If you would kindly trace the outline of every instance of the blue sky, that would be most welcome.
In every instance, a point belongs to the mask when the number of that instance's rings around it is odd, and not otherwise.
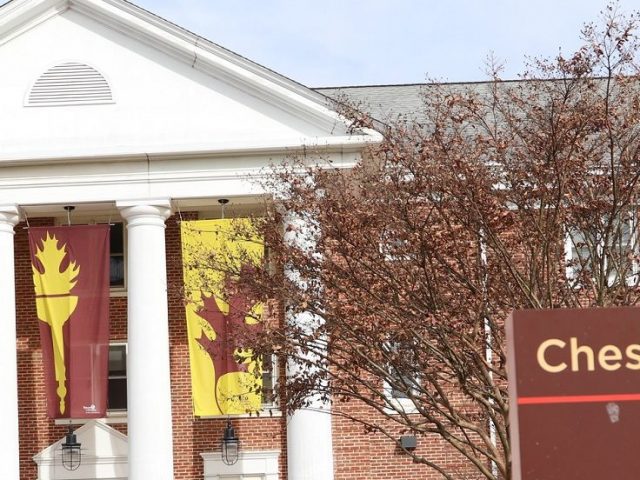
[[[447,81],[471,81],[485,79],[484,62],[489,53],[506,62],[503,78],[515,78],[523,69],[524,56],[554,56],[561,46],[566,53],[575,50],[579,44],[579,33],[583,22],[595,20],[606,4],[605,0],[132,0],[137,4],[206,38],[311,87],[424,82],[428,78]],[[620,0],[621,9],[625,11],[640,7],[635,0]]]
[[[484,62],[490,51],[507,62],[504,78],[513,78],[523,70],[524,55],[554,56],[561,45],[566,52],[577,49],[582,23],[596,19],[606,4],[604,0],[137,0],[138,4],[215,42],[309,86],[315,87],[360,84],[412,83],[425,81],[427,77],[452,81],[484,80]],[[635,0],[621,0],[621,9],[628,11],[636,4]]]

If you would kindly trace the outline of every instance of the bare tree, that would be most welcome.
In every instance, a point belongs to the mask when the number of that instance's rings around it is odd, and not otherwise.
[[[265,321],[255,351],[273,352],[285,362],[295,359],[304,367],[286,378],[282,406],[291,410],[305,406],[312,393],[331,399],[336,405],[353,399],[366,409],[333,409],[396,442],[398,429],[418,435],[437,435],[465,460],[470,478],[510,479],[510,450],[503,322],[512,309],[631,305],[638,303],[637,199],[640,170],[640,99],[637,15],[623,16],[613,4],[604,11],[601,23],[583,28],[584,45],[574,55],[533,61],[520,81],[503,82],[494,68],[492,81],[462,90],[435,84],[424,87],[422,110],[416,118],[400,118],[383,129],[384,142],[367,152],[359,165],[348,171],[332,168],[320,159],[301,158],[274,172],[264,184],[278,197],[278,208],[270,208],[257,225],[269,248],[269,263],[240,274],[241,284],[264,302],[281,299],[285,321]],[[417,450],[410,455],[446,478],[460,478],[458,473]],[[306,312],[321,320],[309,327],[286,321]],[[288,236],[311,235],[313,242],[283,241],[283,223]],[[371,118],[354,114],[354,128],[373,125]],[[304,229],[286,218],[307,219]]]

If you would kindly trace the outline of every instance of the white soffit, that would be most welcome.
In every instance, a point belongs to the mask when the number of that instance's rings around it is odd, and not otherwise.
[[[358,151],[366,144],[379,141],[380,135],[369,130],[350,134],[344,120],[327,107],[323,96],[199,37],[123,0],[13,0],[0,9],[0,62],[3,66],[3,75],[0,79],[0,107],[4,114],[0,122],[1,163],[37,160],[104,158],[148,155],[199,154],[250,151],[267,155],[312,146],[337,151]],[[89,64],[102,74],[113,91],[113,101],[108,105],[80,105],[25,109],[24,100],[35,81],[51,67],[63,63]]]

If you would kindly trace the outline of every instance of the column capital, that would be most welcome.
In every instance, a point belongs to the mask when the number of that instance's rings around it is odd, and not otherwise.
[[[0,205],[0,232],[14,233],[14,227],[19,223],[20,219],[20,213],[17,205]]]
[[[145,200],[123,201],[117,201],[116,205],[122,216],[127,222],[128,226],[152,225],[153,226],[164,226],[164,222],[168,219],[172,212],[170,199],[143,199]]]

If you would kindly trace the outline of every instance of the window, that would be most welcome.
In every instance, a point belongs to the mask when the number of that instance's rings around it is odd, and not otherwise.
[[[394,371],[394,376],[396,376],[394,384],[401,385],[406,385],[408,388],[397,388],[391,387],[390,392],[392,398],[397,399],[408,399],[409,397],[406,391],[411,389],[411,386],[415,384],[416,380],[415,376],[411,375],[401,375]]]
[[[126,286],[126,238],[124,225],[122,222],[116,223],[111,223],[110,219],[104,217],[100,218],[86,218],[74,218],[74,224],[87,224],[92,225],[109,223],[110,227],[110,288],[112,292],[117,292],[116,296],[120,293],[124,293]],[[57,225],[66,225],[68,220],[63,218],[57,220]]]
[[[127,371],[126,364],[128,347],[124,340],[119,342],[114,342],[109,345],[108,368],[107,413],[106,423],[122,423],[126,421],[127,403]],[[67,419],[55,419],[56,425],[67,425],[70,421]],[[74,419],[74,423],[85,423],[87,419]]]
[[[392,367],[389,367],[389,378],[386,382],[386,393],[389,398],[395,400],[406,400],[410,402],[408,392],[413,392],[418,381],[418,376],[416,373],[406,374],[402,374]]]
[[[112,343],[109,349],[108,372],[108,412],[124,412],[127,408],[127,370],[126,366],[127,356],[127,343]]]
[[[264,356],[262,363],[262,388],[261,392],[263,409],[276,408],[276,394],[274,387],[276,380],[277,369],[274,356]]]
[[[575,282],[575,286],[579,286],[581,273],[587,274],[595,280],[605,278],[609,286],[621,281],[629,285],[635,285],[638,281],[639,268],[636,260],[637,250],[636,218],[634,214],[629,214],[610,222],[606,216],[601,217],[588,228],[572,228],[567,231],[565,242],[565,255],[567,263],[567,277]]]
[[[403,391],[393,388],[386,380],[384,383],[384,392],[386,399],[386,403],[387,407],[385,409],[389,414],[414,413],[417,411],[416,403]],[[416,378],[409,376],[405,376],[401,379],[409,385],[416,382]]]
[[[415,406],[413,401],[408,394],[410,392],[418,394],[416,388],[420,385],[418,372],[412,371],[406,371],[416,363],[407,359],[409,359],[415,356],[415,349],[409,345],[403,347],[399,342],[389,342],[383,347],[389,359],[387,369],[388,373],[386,381],[384,383],[384,392],[390,406],[389,410],[391,414],[395,411],[409,413],[415,410]]]
[[[390,229],[385,228],[380,236],[379,245],[379,251],[386,261],[404,261],[411,260],[414,256],[411,243],[405,238],[401,238],[399,232],[396,232]]]
[[[125,277],[124,230],[123,223],[116,223],[111,225],[110,234],[110,287],[113,289],[124,289],[125,285]]]

